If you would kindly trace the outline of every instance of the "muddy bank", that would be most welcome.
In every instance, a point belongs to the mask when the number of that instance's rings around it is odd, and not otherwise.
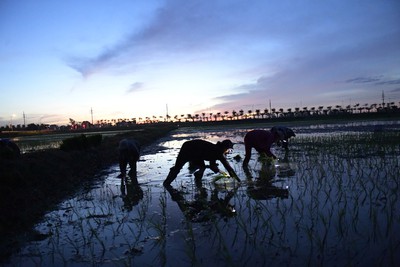
[[[19,159],[5,159],[0,161],[0,234],[1,238],[0,249],[0,259],[4,259],[19,247],[19,239],[26,239],[23,234],[29,231],[35,223],[39,221],[45,213],[64,199],[72,194],[83,184],[91,179],[104,168],[116,162],[118,157],[117,148],[119,140],[127,137],[137,139],[144,147],[176,128],[170,125],[154,125],[141,128],[131,132],[111,137],[104,138],[100,146],[80,151],[64,151],[57,149],[36,152],[22,155]],[[33,234],[30,238],[41,238]]]

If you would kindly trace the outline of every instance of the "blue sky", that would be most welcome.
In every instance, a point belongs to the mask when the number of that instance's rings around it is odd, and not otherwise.
[[[269,99],[273,108],[286,108],[375,103],[379,103],[384,89],[386,101],[400,102],[400,1],[338,1],[281,1],[241,1],[233,0],[193,1],[131,0],[99,1],[80,0],[58,1],[25,1],[1,0],[0,5],[0,125],[24,123],[21,114],[25,113],[27,123],[67,124],[70,118],[80,121],[91,120],[90,110],[93,109],[94,120],[165,116],[167,104],[170,116],[174,115],[262,109],[269,108]]]

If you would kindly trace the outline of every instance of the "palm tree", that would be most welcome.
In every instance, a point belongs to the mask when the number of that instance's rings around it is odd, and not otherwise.
[[[233,118],[237,117],[238,115],[238,114],[234,109],[232,112],[232,116]],[[236,118],[236,119],[237,119],[238,118]]]
[[[223,121],[224,119],[225,121],[225,116],[226,118],[229,113],[229,111],[224,111]]]
[[[248,116],[251,117],[252,111],[253,110],[248,110]]]
[[[299,107],[295,107],[295,115],[298,116],[299,116],[300,112],[300,108]]]
[[[191,114],[187,114],[187,118],[188,120],[191,119],[192,121],[193,122],[194,122],[194,118]]]
[[[277,116],[279,117],[280,116],[284,116],[284,109],[283,108],[279,108],[279,112],[281,114]]]
[[[274,108],[272,108],[271,111],[271,116],[275,117],[276,113],[276,109]]]
[[[308,108],[309,107],[303,107],[303,115],[309,116],[307,115],[309,115]]]
[[[239,110],[239,116],[243,119],[244,112],[241,108],[241,110]]]
[[[330,114],[331,112],[332,106],[327,106],[326,114]]]
[[[353,106],[353,111],[356,111],[358,108],[360,104],[358,103]]]
[[[292,117],[293,116],[292,109],[293,108],[287,108],[287,113],[286,111],[287,115],[287,116]]]

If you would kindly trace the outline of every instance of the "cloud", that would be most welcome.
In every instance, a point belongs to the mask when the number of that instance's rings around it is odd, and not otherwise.
[[[347,83],[367,83],[376,82],[381,80],[382,76],[378,76],[380,77],[358,77],[350,79],[345,81]]]
[[[334,1],[326,3],[310,5],[264,1],[248,4],[241,1],[168,1],[155,12],[151,20],[140,30],[131,31],[93,57],[87,58],[75,58],[69,65],[86,77],[104,71],[119,69],[150,70],[155,78],[160,72],[160,65],[168,66],[173,65],[178,70],[195,64],[202,60],[211,68],[218,66],[217,72],[233,76],[233,73],[246,73],[250,68],[258,70],[237,81],[237,85],[229,86],[230,93],[213,99],[217,104],[210,108],[228,107],[237,109],[243,106],[267,105],[269,99],[290,106],[302,101],[317,102],[328,96],[343,97],[360,89],[371,90],[372,85],[385,85],[398,84],[399,80],[385,80],[382,74],[398,69],[398,57],[389,56],[399,54],[400,31],[396,29],[389,29],[386,25],[395,25],[399,17],[392,12],[386,16],[381,16],[388,11],[383,5],[377,5],[375,9],[369,10],[368,5],[362,6]],[[142,83],[133,83],[125,93],[130,93],[144,88]],[[230,68],[224,73],[222,68]],[[224,63],[219,65],[213,62]],[[199,68],[198,72],[205,71]]]
[[[400,79],[396,79],[392,80],[390,80],[382,81],[375,84],[377,85],[395,85],[400,84]]]
[[[285,39],[289,36],[293,39],[301,35],[300,31],[313,26],[299,25],[293,22],[306,15],[305,14],[291,15],[287,18],[282,16],[277,16],[276,13],[287,12],[296,8],[292,5],[284,6],[260,2],[250,5],[240,1],[189,1],[167,1],[164,6],[156,11],[154,17],[140,31],[136,29],[123,36],[119,40],[103,49],[97,56],[87,58],[71,57],[66,64],[86,78],[102,71],[118,67],[131,66],[136,64],[140,65],[142,61],[175,60],[180,56],[191,57],[202,57],[201,53],[211,53],[213,57],[220,56],[222,61],[227,54],[219,55],[217,54],[226,49],[231,53],[236,51],[242,53],[254,46],[259,47],[256,43],[260,41],[265,42],[264,47],[275,46],[271,38]]]
[[[129,88],[126,91],[127,94],[132,93],[138,91],[142,89],[144,84],[140,82],[136,82],[132,84],[131,84]]]
[[[385,80],[383,75],[379,75],[381,76],[362,77],[358,77],[346,80],[345,83],[354,83],[358,84],[367,83],[373,83],[376,85],[395,85],[400,84],[400,79]]]

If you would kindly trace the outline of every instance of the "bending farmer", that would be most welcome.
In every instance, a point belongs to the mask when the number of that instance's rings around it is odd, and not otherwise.
[[[273,143],[277,142],[280,138],[279,132],[273,132],[265,130],[252,130],[247,133],[244,138],[245,150],[245,158],[243,162],[243,167],[247,167],[251,156],[251,151],[253,147],[259,154],[264,153],[268,156],[272,157],[276,160],[276,156],[270,151],[270,149]]]
[[[166,186],[170,185],[172,181],[176,178],[178,174],[184,165],[188,162],[199,167],[199,170],[194,174],[196,183],[200,183],[207,166],[216,173],[219,172],[216,161],[219,160],[223,164],[225,168],[228,172],[230,176],[240,181],[232,167],[230,166],[225,157],[225,155],[228,151],[228,150],[233,148],[233,143],[229,140],[225,140],[216,144],[207,141],[201,140],[193,140],[189,141],[186,141],[182,146],[179,153],[174,167],[171,168],[169,173],[163,184]],[[210,165],[206,166],[204,160],[209,161]]]

